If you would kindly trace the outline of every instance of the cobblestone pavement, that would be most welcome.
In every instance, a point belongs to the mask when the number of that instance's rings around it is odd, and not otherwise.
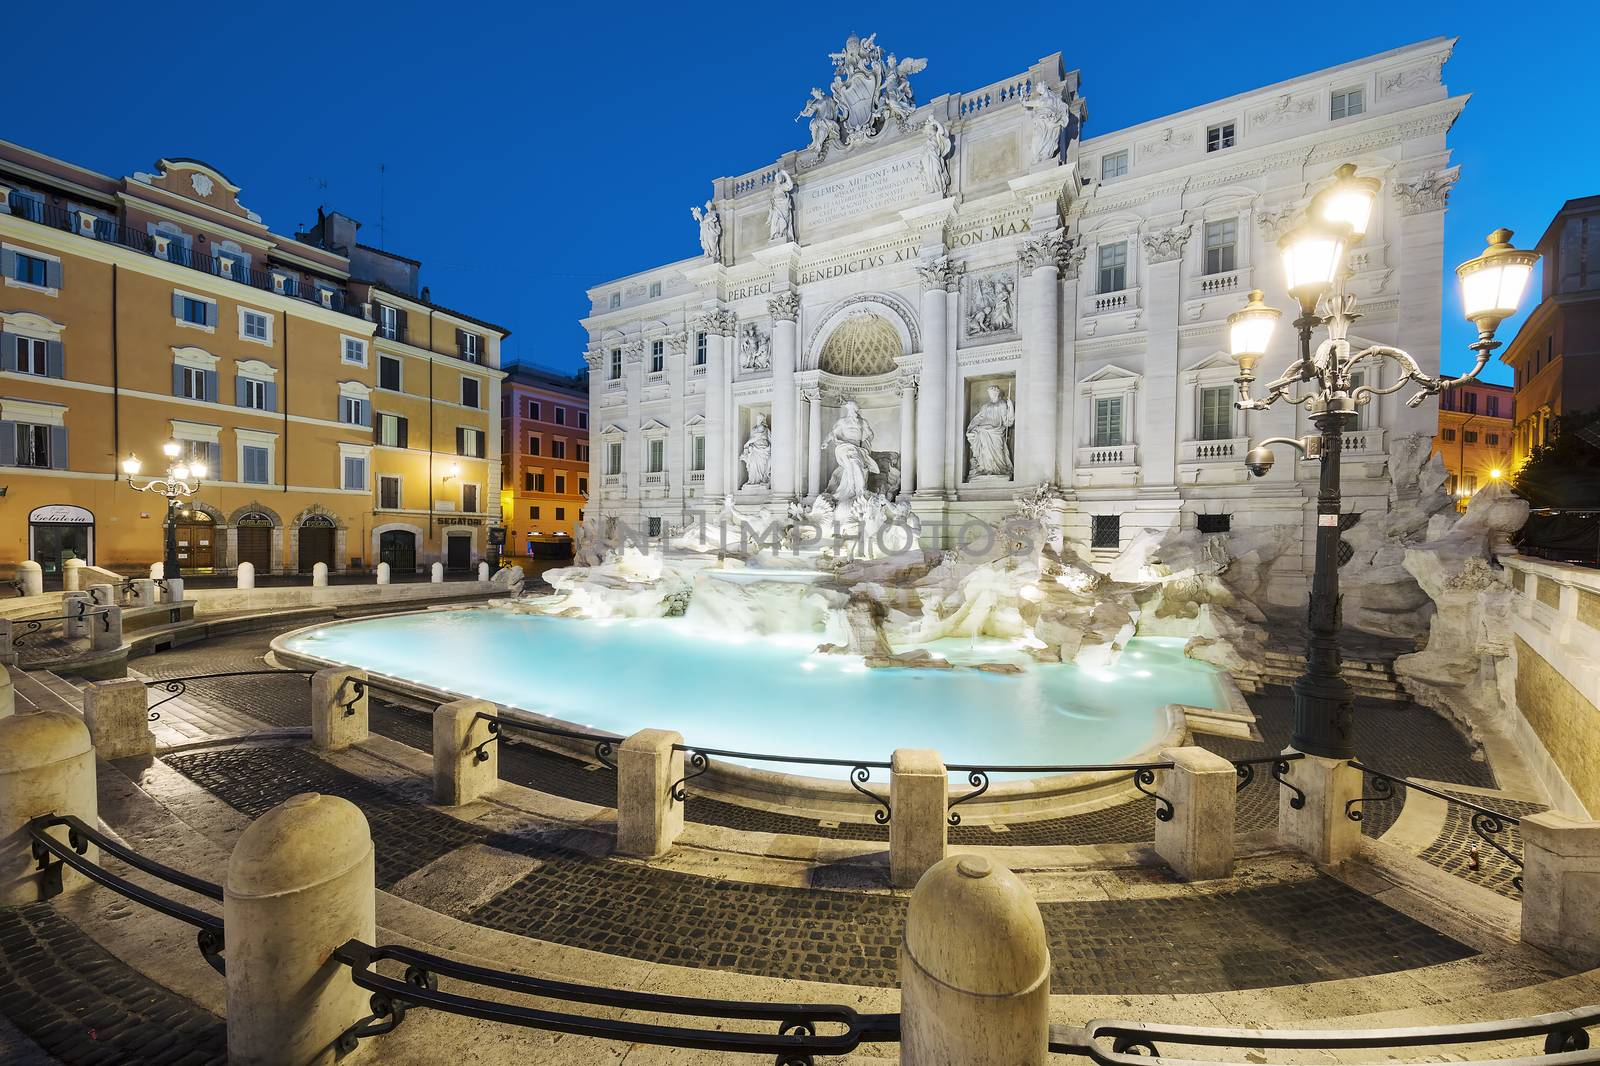
[[[1419,855],[1449,873],[1488,888],[1509,898],[1520,899],[1522,894],[1512,883],[1512,879],[1521,873],[1521,867],[1500,855],[1472,829],[1473,811],[1450,804],[1439,838]],[[1516,818],[1546,810],[1544,805],[1446,789],[1442,790],[1469,802]],[[1520,861],[1523,853],[1520,833],[1516,824],[1504,823],[1504,831],[1490,835]]]
[[[226,1042],[222,1020],[150,980],[111,955],[46,902],[0,911],[0,1012],[46,1054],[64,1063],[112,1066],[193,1066],[226,1062]]]
[[[421,806],[322,761],[305,748],[254,747],[171,755],[166,762],[235,808],[254,817],[301,790],[344,796],[365,810],[376,842],[378,884],[385,889],[458,848],[479,843],[540,860],[534,870],[459,918],[487,927],[636,959],[846,984],[893,986],[905,896],[780,887],[712,879],[586,854],[541,836],[494,833]],[[1042,904],[1055,961],[1054,990],[1061,993],[1175,993],[1263,987],[1389,972],[1444,962],[1472,955],[1471,949],[1329,878],[1314,874],[1305,879],[1212,893],[1180,889],[1160,898]]]

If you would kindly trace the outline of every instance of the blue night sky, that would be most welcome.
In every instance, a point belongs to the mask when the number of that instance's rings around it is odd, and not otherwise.
[[[507,350],[520,361],[579,368],[587,286],[692,254],[699,248],[688,207],[705,200],[711,178],[749,171],[806,142],[805,127],[792,121],[812,84],[825,84],[829,53],[852,31],[878,32],[885,49],[930,60],[914,81],[919,100],[972,89],[1018,72],[1057,49],[1081,72],[1094,135],[1436,35],[1461,37],[1444,77],[1452,92],[1473,97],[1449,139],[1462,172],[1447,214],[1446,269],[1481,250],[1487,231],[1506,224],[1523,244],[1536,240],[1564,199],[1600,192],[1600,152],[1593,112],[1600,25],[1588,3],[1461,3],[1243,7],[958,3],[745,4],[722,15],[663,4],[341,5],[257,13],[243,5],[207,8],[203,19],[169,18],[123,4],[75,5],[71,19],[11,19],[6,84],[47,86],[32,106],[9,107],[0,136],[115,176],[146,168],[163,155],[203,158],[243,187],[242,199],[280,233],[312,221],[319,201],[364,221],[363,240],[421,260],[435,301],[513,328]],[[1453,289],[1444,302],[1445,367],[1463,368],[1470,336]],[[1485,376],[1509,380],[1498,362]]]

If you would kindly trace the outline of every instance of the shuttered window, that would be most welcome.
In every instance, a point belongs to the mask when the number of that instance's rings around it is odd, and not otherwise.
[[[1232,388],[1228,386],[1206,387],[1200,390],[1199,440],[1223,440],[1232,437]]]
[[[393,391],[400,391],[402,387],[401,370],[401,364],[399,359],[391,356],[380,355],[378,361],[378,388]]]
[[[377,431],[377,443],[384,446],[401,448],[408,447],[408,418],[383,412],[378,416]]]
[[[483,458],[483,435],[481,431],[467,427],[457,427],[456,436],[457,454],[466,457]]]
[[[241,460],[240,481],[249,484],[269,484],[270,451],[265,447],[255,446],[242,446],[241,451]]]
[[[1095,401],[1094,447],[1120,446],[1123,442],[1123,402],[1121,397],[1100,398]]]

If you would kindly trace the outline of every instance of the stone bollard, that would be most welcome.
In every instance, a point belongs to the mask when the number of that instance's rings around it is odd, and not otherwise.
[[[1014,873],[981,855],[957,855],[938,862],[919,881],[910,899],[900,957],[902,1026],[900,1061],[905,1064],[959,1064],[963,1066],[1043,1066],[1047,1061],[1051,961],[1041,915],[1033,896]]]
[[[1237,773],[1230,760],[1200,747],[1164,748],[1160,758],[1174,762],[1173,770],[1162,771],[1156,791],[1173,804],[1173,818],[1156,823],[1155,850],[1182,879],[1192,881],[1229,877],[1233,868]]]
[[[166,592],[164,601],[173,604],[181,603],[184,598],[184,582],[182,578],[171,578],[165,580]]]
[[[83,713],[97,756],[107,761],[132,756],[148,755],[154,751],[154,741],[150,730],[147,691],[143,682],[132,679],[115,679],[90,683],[84,691]]]
[[[1307,755],[1301,759],[1289,761],[1285,780],[1304,792],[1305,800],[1299,808],[1294,806],[1299,797],[1288,788],[1278,788],[1280,839],[1285,845],[1303,853],[1314,862],[1323,865],[1335,865],[1356,854],[1361,844],[1360,822],[1349,819],[1346,804],[1361,795],[1363,773],[1346,761]]]
[[[322,749],[338,749],[365,742],[368,736],[368,713],[369,701],[368,676],[365,670],[333,668],[318,671],[313,675],[311,715],[313,746]]]
[[[303,792],[283,802],[250,824],[240,836],[227,863],[223,902],[227,998],[226,1011],[228,1062],[237,1066],[301,1066],[334,1061],[334,1045],[344,1031],[370,1014],[368,994],[353,984],[349,969],[330,955],[350,938],[375,943],[375,861],[369,827],[360,809],[342,798]]]
[[[490,575],[489,564],[485,561],[480,561],[477,568],[477,579],[479,583],[484,583],[488,582]]]
[[[117,603],[117,587],[109,583],[96,583],[88,586],[87,592],[93,604],[97,606],[108,606]]]
[[[132,579],[129,585],[128,601],[130,606],[137,607],[148,607],[156,604],[157,600],[155,581],[148,578]]]
[[[318,562],[314,564],[312,575],[312,587],[326,587],[328,584],[328,567],[326,563]]]
[[[123,643],[122,608],[118,606],[99,607],[89,618],[90,647],[92,651],[112,650],[121,647]]]
[[[89,885],[88,879],[62,864],[55,872],[39,871],[25,825],[33,817],[51,813],[76,816],[93,827],[97,820],[95,753],[87,727],[77,715],[54,711],[39,711],[0,719],[0,906],[16,906],[43,900],[58,891],[69,891]],[[50,831],[61,841],[69,839],[65,827]],[[97,862],[97,849],[91,846],[85,857]]]
[[[1521,913],[1521,940],[1575,966],[1587,970],[1600,964],[1600,822],[1580,820],[1552,811],[1522,816],[1520,826],[1524,864],[1524,885]]]
[[[150,564],[148,577],[153,581],[164,579],[164,565],[161,561]]]
[[[62,614],[66,619],[64,626],[64,635],[69,639],[79,639],[89,635],[88,626],[95,619],[86,612],[95,602],[88,591],[64,592],[62,600]]]
[[[673,748],[684,740],[679,732],[645,728],[624,740],[617,750],[617,803],[618,821],[616,849],[619,854],[654,859],[666,854],[682,831],[684,822],[684,804],[671,797],[670,788],[684,777],[684,753]]]
[[[256,586],[256,576],[254,564],[248,560],[239,562],[236,573],[236,589],[241,590],[253,590]]]
[[[40,564],[31,560],[23,560],[17,564],[17,577],[21,584],[21,596],[37,596],[43,594],[43,576]]]
[[[488,730],[488,722],[475,720],[478,713],[496,714],[496,705],[484,700],[461,700],[441,705],[433,714],[434,799],[439,805],[454,806],[468,803],[493,790],[498,782],[498,742]],[[483,747],[484,758],[478,759],[475,747],[486,739],[490,742]]]
[[[72,558],[62,561],[63,589],[70,592],[82,590],[82,572],[85,565],[83,559]]]
[[[0,718],[8,717],[15,713],[15,694],[9,671],[5,669],[4,665],[0,665]]]
[[[391,584],[391,567],[389,563],[385,562],[380,562],[376,569],[376,584],[381,586]]]
[[[442,562],[434,562],[431,567],[430,574],[430,578],[431,582],[436,584],[444,582],[444,568]]]
[[[930,749],[896,749],[892,755],[890,778],[890,857],[891,885],[902,888],[913,888],[927,871],[945,858],[947,847],[947,800],[949,787],[948,774],[938,752]]]

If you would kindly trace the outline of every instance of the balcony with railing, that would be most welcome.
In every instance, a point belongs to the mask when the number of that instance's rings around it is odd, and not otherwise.
[[[1247,292],[1251,286],[1251,271],[1248,267],[1202,275],[1191,279],[1189,285],[1189,297],[1201,299],[1230,294]]]
[[[151,257],[276,294],[305,300],[338,312],[363,317],[359,308],[353,306],[342,289],[319,285],[313,279],[279,270],[264,271],[251,268],[242,255],[223,252],[217,255],[204,254],[164,234],[152,234],[127,227],[111,217],[83,208],[68,208],[49,204],[11,188],[0,207],[0,212],[44,226],[98,241],[117,245]]]
[[[1137,464],[1137,447],[1132,444],[1081,447],[1077,451],[1077,465],[1081,467],[1130,467]]]
[[[1179,457],[1180,464],[1197,464],[1241,462],[1249,449],[1249,438],[1245,437],[1224,439],[1184,441],[1180,444]]]
[[[1119,290],[1088,295],[1081,300],[1081,313],[1086,316],[1121,313],[1137,310],[1140,305],[1140,288],[1136,286]]]

